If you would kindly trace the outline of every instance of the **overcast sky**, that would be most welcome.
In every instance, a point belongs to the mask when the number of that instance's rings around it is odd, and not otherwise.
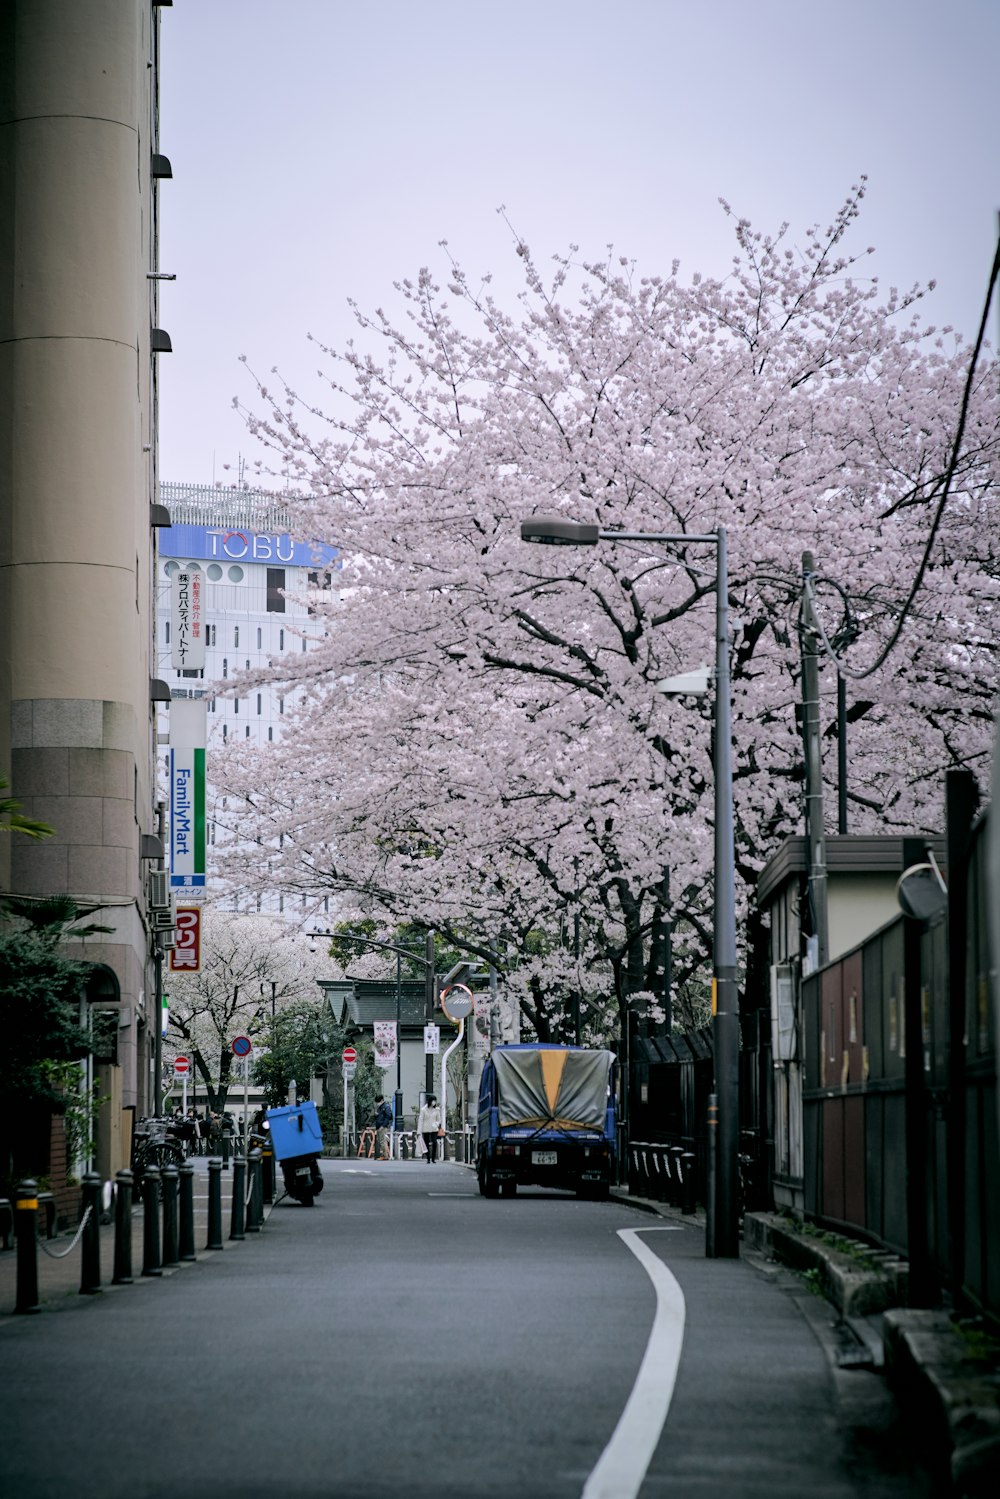
[[[233,396],[253,399],[241,353],[263,374],[277,364],[292,384],[307,384],[319,361],[307,333],[340,347],[354,330],[347,297],[369,309],[393,306],[392,284],[425,265],[440,266],[442,238],[471,277],[489,271],[509,302],[518,283],[510,231],[495,211],[501,204],[539,262],[578,243],[581,258],[601,258],[609,241],[645,274],[666,273],[678,257],[682,273],[726,274],[735,247],[718,198],[767,231],[789,220],[795,241],[814,222],[826,224],[862,173],[869,191],[852,245],[878,247],[874,265],[885,287],[937,279],[938,289],[924,306],[927,319],[975,335],[997,232],[1000,203],[1000,0],[840,0],[823,7],[792,0],[176,0],[162,15],[161,144],[175,175],[161,186],[161,268],[179,279],[162,285],[160,322],[172,335],[174,354],[161,358],[161,478],[234,483],[241,454],[249,467],[260,454],[231,405]]]

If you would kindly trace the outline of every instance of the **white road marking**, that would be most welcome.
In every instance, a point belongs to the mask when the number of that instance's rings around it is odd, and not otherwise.
[[[656,1310],[646,1349],[632,1391],[610,1440],[582,1490],[581,1499],[636,1499],[669,1412],[682,1346],[685,1321],[685,1303],[681,1288],[668,1268],[637,1235],[647,1232],[671,1231],[666,1227],[654,1229],[620,1229],[617,1233],[642,1264],[653,1283],[656,1294]]]
[[[372,1176],[376,1174],[371,1170],[359,1168],[340,1168],[339,1174],[352,1174],[368,1176]]]

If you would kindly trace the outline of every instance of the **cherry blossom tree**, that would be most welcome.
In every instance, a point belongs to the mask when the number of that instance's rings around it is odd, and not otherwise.
[[[802,823],[802,752],[797,720],[802,552],[817,556],[817,609],[851,672],[871,667],[898,627],[896,646],[852,691],[849,794],[853,831],[938,829],[944,769],[961,763],[986,774],[996,681],[998,410],[996,366],[920,316],[929,287],[884,293],[862,270],[867,252],[848,249],[864,193],[862,183],[823,231],[762,233],[730,211],[736,250],[727,276],[647,275],[612,253],[599,265],[556,256],[548,276],[515,234],[525,284],[516,309],[505,309],[443,249],[444,270],[398,284],[399,312],[356,313],[360,336],[340,352],[320,345],[331,396],[326,413],[262,382],[248,424],[298,486],[301,534],[335,539],[343,557],[337,595],[313,604],[316,645],[240,682],[284,681],[299,703],[284,741],[261,754],[237,745],[214,772],[231,797],[254,786],[234,827],[233,879],[273,881],[312,895],[335,891],[347,909],[424,926],[504,969],[538,1035],[564,1034],[567,995],[584,994],[584,1023],[598,1033],[634,994],[661,993],[662,920],[671,919],[678,990],[698,1004],[711,945],[712,832],[711,703],[657,692],[661,681],[713,658],[714,559],[704,547],[606,544],[591,549],[529,548],[520,541],[520,521],[540,511],[616,529],[692,534],[726,527],[729,534],[737,871],[743,910],[764,861]],[[824,657],[823,727],[833,725],[835,671]]]
[[[273,1017],[319,995],[314,982],[320,970],[328,977],[331,965],[316,958],[306,937],[278,919],[229,912],[207,906],[203,917],[202,966],[197,974],[170,974],[167,980],[169,998],[167,1050],[190,1054],[213,1113],[224,1108],[232,1078],[232,1039],[242,1033],[261,1046],[269,1044]]]

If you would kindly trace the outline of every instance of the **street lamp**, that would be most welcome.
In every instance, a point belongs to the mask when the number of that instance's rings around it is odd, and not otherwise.
[[[713,1043],[718,1120],[709,1106],[709,1152],[715,1160],[715,1179],[709,1174],[705,1252],[711,1257],[737,1257],[739,1252],[737,1181],[739,1122],[739,1022],[736,968],[735,870],[731,703],[729,648],[727,534],[724,527],[707,534],[668,534],[605,529],[595,524],[581,524],[556,516],[537,515],[521,523],[521,540],[536,543],[571,545],[596,545],[601,541],[681,545],[710,545],[716,548],[716,689],[714,706],[715,856],[713,944]]]

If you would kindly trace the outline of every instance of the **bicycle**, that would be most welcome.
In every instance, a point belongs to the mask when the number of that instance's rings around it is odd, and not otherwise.
[[[175,1135],[176,1126],[170,1120],[155,1118],[142,1119],[133,1141],[133,1197],[136,1202],[141,1200],[145,1172],[152,1166],[161,1171],[167,1166],[178,1167],[184,1163],[185,1157],[183,1144]]]

